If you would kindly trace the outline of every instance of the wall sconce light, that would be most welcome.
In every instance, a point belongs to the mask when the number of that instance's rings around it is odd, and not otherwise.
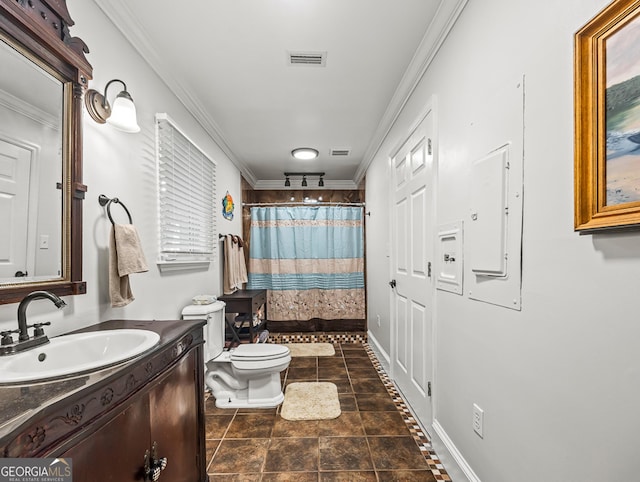
[[[319,151],[313,148],[303,147],[304,148],[298,148],[294,149],[291,153],[294,158],[301,160],[309,160],[314,159],[318,157]]]
[[[318,187],[324,187],[324,182],[323,178],[325,174],[324,172],[311,172],[307,173],[295,172],[285,172],[285,187],[291,187],[290,177],[295,176],[302,176],[302,180],[301,185],[303,187],[307,187],[308,185],[307,177],[314,177],[316,176],[319,177]]]
[[[106,84],[104,94],[101,94],[93,89],[89,89],[85,95],[85,105],[88,113],[95,122],[102,124],[108,122],[116,128],[125,132],[134,133],[139,132],[140,128],[137,122],[136,108],[124,82],[118,79],[113,79]],[[118,82],[122,84],[124,88],[116,97],[112,108],[107,99],[107,91],[109,87],[113,82]]]

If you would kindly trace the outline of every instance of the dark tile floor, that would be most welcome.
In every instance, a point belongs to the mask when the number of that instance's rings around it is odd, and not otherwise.
[[[294,481],[299,482],[316,481],[425,481],[450,480],[434,453],[428,449],[428,443],[367,345],[358,343],[335,343],[336,355],[331,357],[294,357],[283,377],[284,383],[306,381],[330,381],[338,387],[342,413],[337,419],[318,421],[287,421],[280,416],[279,409],[217,409],[212,398],[208,399],[206,405],[206,428],[208,471],[211,481]]]

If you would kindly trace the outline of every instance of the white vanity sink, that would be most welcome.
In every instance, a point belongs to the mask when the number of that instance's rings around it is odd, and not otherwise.
[[[50,343],[17,354],[0,357],[0,384],[36,382],[49,380],[53,378],[79,375],[118,364],[131,359],[147,351],[159,342],[159,334],[148,330],[130,329],[110,330],[64,335],[50,339]]]

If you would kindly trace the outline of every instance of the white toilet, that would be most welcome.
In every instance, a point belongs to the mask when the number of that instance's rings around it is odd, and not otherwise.
[[[204,327],[205,380],[206,386],[211,389],[216,401],[216,406],[220,408],[274,408],[284,401],[280,375],[288,366],[291,360],[289,349],[283,345],[264,343],[241,344],[237,347],[230,350],[224,350],[225,340],[225,303],[220,300],[206,305],[196,304],[186,306],[181,313],[184,320],[206,319],[208,324]]]

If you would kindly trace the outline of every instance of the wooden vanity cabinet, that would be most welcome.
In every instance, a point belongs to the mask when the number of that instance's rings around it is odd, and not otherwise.
[[[143,468],[146,454],[152,455],[154,444],[157,458],[166,457],[168,463],[158,479],[173,482],[190,482],[202,480],[199,469],[205,461],[199,461],[197,395],[194,389],[197,359],[195,351],[182,360],[168,373],[135,397],[121,413],[91,435],[57,456],[72,458],[74,480],[98,482],[124,482],[145,480]]]
[[[112,320],[79,331],[133,328],[152,330],[160,335],[160,344],[141,357],[126,364],[90,376],[42,385],[0,388],[0,404],[8,416],[16,417],[22,407],[25,412],[22,421],[9,431],[0,432],[0,457],[52,457],[72,459],[73,480],[79,482],[123,482],[153,480],[145,475],[145,453],[156,459],[167,458],[167,464],[157,480],[167,482],[207,482],[206,470],[204,396],[203,320],[186,321],[182,320],[154,321]],[[52,398],[29,410],[27,405],[36,394],[50,394]]]

